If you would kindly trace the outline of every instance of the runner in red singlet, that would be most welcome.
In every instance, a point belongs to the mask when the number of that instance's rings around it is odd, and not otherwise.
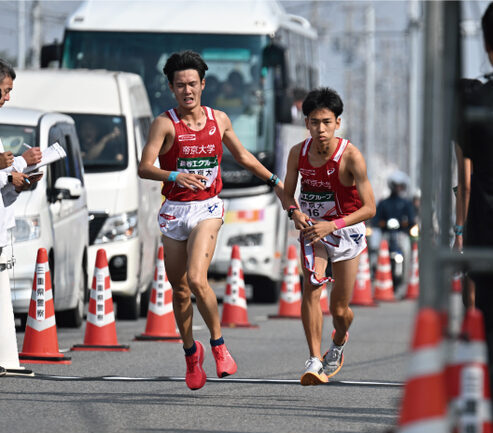
[[[234,131],[230,120],[225,113],[201,105],[201,97],[205,84],[205,72],[208,68],[200,55],[192,51],[185,51],[170,56],[163,70],[169,81],[169,87],[175,96],[178,106],[158,116],[153,122],[139,167],[139,176],[163,182],[163,194],[166,198],[159,212],[158,218],[163,239],[167,275],[173,289],[173,305],[176,321],[183,340],[187,367],[186,382],[189,389],[199,389],[205,384],[206,375],[202,367],[205,349],[201,343],[193,339],[192,328],[193,307],[191,301],[191,292],[195,295],[197,307],[210,331],[212,352],[215,359],[217,376],[222,377],[236,373],[237,366],[226,347],[222,337],[216,297],[207,280],[207,272],[214,253],[218,231],[223,222],[224,206],[218,195],[222,187],[220,166],[224,143],[237,162],[273,187],[278,196],[282,198],[282,185],[277,177],[271,173],[241,144]],[[160,169],[153,164],[159,156]]]
[[[314,385],[326,382],[339,371],[343,363],[343,350],[347,340],[349,327],[353,319],[353,313],[349,306],[356,277],[359,256],[366,246],[364,221],[375,215],[375,204],[373,192],[367,176],[365,160],[359,150],[347,140],[336,137],[335,132],[340,126],[343,104],[338,94],[331,89],[321,88],[310,92],[305,99],[302,107],[307,128],[312,137],[294,146],[291,150],[288,158],[284,192],[284,205],[300,233],[301,253],[304,273],[302,311],[302,320],[311,357],[305,362],[305,371],[301,378],[301,385]],[[323,285],[329,281],[325,274],[329,259],[332,264],[334,283],[330,297],[330,309],[333,319],[334,330],[329,350],[321,357],[321,347],[323,318],[320,303],[320,297]],[[294,196],[299,174],[301,175],[301,191],[297,202]]]

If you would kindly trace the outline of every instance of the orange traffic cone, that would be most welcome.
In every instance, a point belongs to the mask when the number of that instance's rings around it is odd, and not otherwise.
[[[269,315],[269,318],[301,318],[301,292],[300,279],[298,271],[298,261],[296,247],[295,245],[291,244],[288,249],[287,262],[284,271],[284,275],[280,295],[278,314],[276,315]]]
[[[116,330],[108,265],[105,249],[99,249],[97,252],[94,274],[90,296],[89,307],[87,318],[85,335],[83,344],[74,345],[70,350],[77,351],[128,351],[130,346],[118,344]]]
[[[390,302],[395,301],[394,292],[391,269],[389,250],[387,240],[383,239],[381,242],[378,257],[376,274],[374,299],[380,301],[388,301]]]
[[[457,344],[453,347],[452,360],[447,369],[447,388],[454,427],[460,432],[468,432],[489,433],[493,431],[493,426],[491,416],[491,395],[485,338],[483,316],[480,310],[469,308],[466,313],[462,328],[462,337]]]
[[[407,288],[407,293],[406,291],[405,299],[415,299],[419,297],[419,267],[418,250],[418,246],[417,242],[413,242],[412,253],[412,261]]]
[[[248,322],[247,306],[244,283],[244,279],[240,256],[239,248],[237,245],[233,245],[230,265],[228,270],[227,283],[225,294],[223,301],[223,309],[222,313],[221,326],[234,327],[257,327]]]
[[[440,317],[437,312],[429,308],[425,308],[418,312],[413,339],[411,360],[408,377],[405,385],[398,430],[400,433],[423,432],[448,432],[447,407],[444,369],[443,364],[443,352]]]
[[[48,364],[71,364],[71,358],[59,352],[53,298],[52,286],[46,249],[40,248],[37,253],[36,267],[33,282],[32,297],[31,297],[22,351],[19,355],[20,362],[25,363]]]
[[[135,337],[135,340],[154,341],[171,341],[180,342],[180,336],[176,331],[175,317],[174,317],[172,301],[172,290],[165,271],[163,246],[159,246],[156,262],[154,277],[150,299],[145,332]]]
[[[322,288],[321,296],[320,299],[320,303],[323,316],[324,315],[330,315],[329,297],[328,294],[327,286],[325,283]]]
[[[366,248],[361,254],[355,283],[352,298],[350,303],[351,305],[368,306],[376,306],[376,304],[372,298],[372,291],[370,273],[370,268],[368,254],[368,248]]]

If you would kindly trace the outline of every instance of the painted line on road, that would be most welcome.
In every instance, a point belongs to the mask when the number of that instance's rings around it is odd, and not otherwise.
[[[65,381],[103,381],[126,382],[184,382],[186,378],[182,377],[165,376],[147,377],[108,376],[71,376],[53,375],[36,373],[32,378],[42,380]],[[208,378],[206,382],[225,383],[263,384],[282,385],[300,385],[299,379],[275,379],[253,378]],[[330,381],[325,385],[338,386],[367,387],[401,387],[405,384],[401,382],[377,381]]]

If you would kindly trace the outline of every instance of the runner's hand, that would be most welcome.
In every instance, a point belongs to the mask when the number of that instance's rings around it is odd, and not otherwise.
[[[0,169],[3,169],[8,167],[12,165],[14,160],[14,156],[12,152],[11,151],[7,151],[7,152],[0,153]]]
[[[309,227],[309,225],[310,217],[299,210],[295,210],[292,216],[292,221],[294,222],[296,230],[302,230],[305,228]]]
[[[305,239],[310,241],[309,244],[312,245],[326,236],[338,229],[333,221],[318,221],[314,223],[311,223],[308,227],[301,230],[302,233]]]
[[[201,175],[189,173],[184,173],[180,172],[177,176],[175,182],[184,187],[193,190],[199,189],[203,191],[206,187],[207,177]]]

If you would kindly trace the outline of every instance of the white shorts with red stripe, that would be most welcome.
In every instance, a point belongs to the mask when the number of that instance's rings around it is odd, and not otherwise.
[[[327,251],[329,260],[333,263],[346,260],[350,260],[358,256],[366,247],[366,228],[364,222],[339,229],[330,234],[319,241],[324,245]],[[314,266],[315,253],[314,248],[310,243],[310,239],[304,239],[303,235],[300,235],[300,240],[304,261],[304,267],[311,273],[310,278],[310,282],[314,285],[322,285],[330,281],[331,277],[324,277],[320,278],[316,276]]]
[[[177,240],[187,240],[192,230],[203,220],[218,218],[223,220],[224,214],[224,205],[222,200],[217,196],[206,200],[200,201],[193,201],[183,202],[166,200],[163,204],[158,215],[158,220],[161,233],[170,238]]]

